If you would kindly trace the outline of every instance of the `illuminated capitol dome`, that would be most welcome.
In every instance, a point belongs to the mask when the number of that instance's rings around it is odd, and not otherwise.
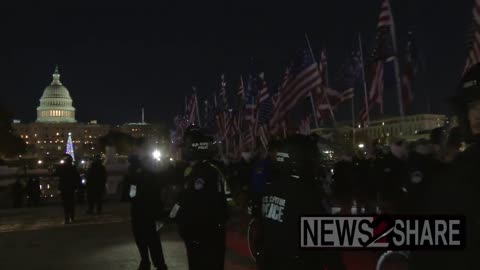
[[[57,66],[53,75],[53,79],[50,85],[46,87],[40,100],[40,105],[37,109],[37,122],[46,123],[75,123],[75,109],[72,105],[72,100],[69,93],[68,89],[60,83],[60,75]]]

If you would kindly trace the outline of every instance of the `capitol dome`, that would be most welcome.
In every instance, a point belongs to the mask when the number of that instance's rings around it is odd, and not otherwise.
[[[68,90],[60,81],[60,75],[57,66],[53,75],[53,79],[50,85],[46,87],[40,100],[40,105],[37,109],[37,122],[50,123],[75,123],[75,109],[72,105],[73,102],[71,98]]]

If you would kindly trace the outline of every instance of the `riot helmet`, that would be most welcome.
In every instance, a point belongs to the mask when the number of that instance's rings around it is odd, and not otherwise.
[[[276,157],[274,163],[275,171],[283,174],[287,174],[295,178],[301,179],[313,176],[316,163],[319,157],[317,145],[314,137],[297,134],[289,137],[277,145]]]
[[[183,139],[182,156],[184,160],[188,161],[192,161],[208,159],[212,158],[214,154],[214,145],[215,143],[213,137],[208,135],[200,128],[192,126],[185,131]]]
[[[477,140],[480,136],[480,64],[476,64],[465,72],[458,90],[458,94],[451,99],[452,106],[455,112],[458,116],[459,126],[466,139],[471,142],[475,137]]]

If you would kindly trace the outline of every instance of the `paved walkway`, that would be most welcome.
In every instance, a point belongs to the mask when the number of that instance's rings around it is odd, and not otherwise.
[[[87,216],[83,214],[84,209],[80,206],[77,224],[63,226],[62,210],[58,206],[42,208],[4,210],[0,211],[0,269],[16,269],[53,270],[62,269],[83,270],[136,269],[139,262],[139,256],[130,231],[130,225],[128,221],[128,204],[107,204],[105,214],[100,216]],[[169,225],[162,229],[161,235],[165,256],[169,269],[176,270],[187,269],[184,245],[177,233],[174,225]],[[250,260],[235,250],[227,250],[226,270],[251,270],[255,269]]]

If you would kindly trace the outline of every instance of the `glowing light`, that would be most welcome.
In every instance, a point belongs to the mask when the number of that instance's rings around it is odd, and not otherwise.
[[[50,185],[48,183],[47,185],[47,189],[50,189]]]
[[[361,149],[362,149],[366,146],[362,143],[361,143],[357,146]]]
[[[169,160],[171,161],[175,161],[174,160],[171,156]]]
[[[41,164],[44,162],[42,160],[37,160],[39,161],[36,163]]]
[[[85,160],[81,160],[81,164],[85,164]]]
[[[154,150],[152,154],[153,158],[157,160],[160,160],[161,158],[161,152],[158,150]]]
[[[82,184],[85,184],[86,182],[86,180],[84,179],[82,179]]]
[[[64,164],[64,162],[66,161],[62,160],[61,159],[60,164]]]

